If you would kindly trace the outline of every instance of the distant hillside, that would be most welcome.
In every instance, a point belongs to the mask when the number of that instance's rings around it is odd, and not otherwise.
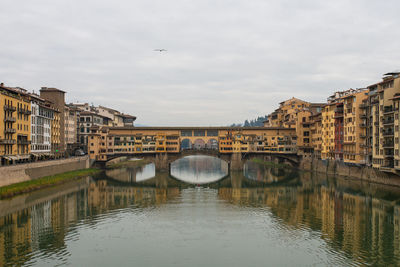
[[[249,120],[245,120],[244,123],[232,124],[231,127],[237,127],[241,126],[246,127],[262,127],[265,120],[267,120],[267,115],[259,117],[255,118],[257,119]]]

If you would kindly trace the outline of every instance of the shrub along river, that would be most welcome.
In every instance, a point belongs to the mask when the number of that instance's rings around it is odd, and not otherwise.
[[[12,199],[0,201],[0,265],[53,266],[65,264],[75,266],[305,266],[319,266],[400,265],[400,188],[386,186],[293,170],[276,168],[251,162],[247,163],[243,172],[229,172],[227,163],[217,158],[206,156],[189,156],[174,162],[171,167],[171,173],[164,172],[156,173],[153,164],[109,170],[98,176],[72,181],[62,185],[18,196]]]

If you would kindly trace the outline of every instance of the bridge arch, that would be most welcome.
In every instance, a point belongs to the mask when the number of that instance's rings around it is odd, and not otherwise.
[[[199,138],[200,139],[196,139],[193,144],[193,148],[197,150],[201,150],[206,148],[206,143],[203,139]]]
[[[212,138],[208,140],[206,144],[206,147],[207,149],[218,150],[219,146],[218,148],[218,140],[214,138]]]
[[[186,138],[182,140],[181,143],[181,149],[184,150],[192,149],[193,145],[191,140],[187,138]]]

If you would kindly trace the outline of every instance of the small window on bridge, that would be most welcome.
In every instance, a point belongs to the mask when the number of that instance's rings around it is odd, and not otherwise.
[[[218,136],[218,130],[207,130],[207,136]]]
[[[182,130],[181,132],[181,136],[192,136],[192,130]]]
[[[194,136],[205,136],[205,130],[195,130],[194,132]]]

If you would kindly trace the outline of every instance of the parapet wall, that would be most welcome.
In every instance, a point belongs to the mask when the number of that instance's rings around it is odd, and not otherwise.
[[[37,179],[46,176],[53,175],[70,171],[78,170],[82,169],[86,169],[90,167],[89,159],[87,155],[83,157],[77,157],[65,159],[47,161],[22,164],[10,166],[6,166],[0,167],[0,187],[21,182]]]
[[[322,173],[329,175],[336,175],[346,177],[354,178],[376,183],[391,185],[400,186],[400,176],[392,173],[383,172],[368,166],[363,166],[349,165],[345,163],[339,161],[329,160],[321,160],[317,159],[303,158],[299,166],[300,169]]]

